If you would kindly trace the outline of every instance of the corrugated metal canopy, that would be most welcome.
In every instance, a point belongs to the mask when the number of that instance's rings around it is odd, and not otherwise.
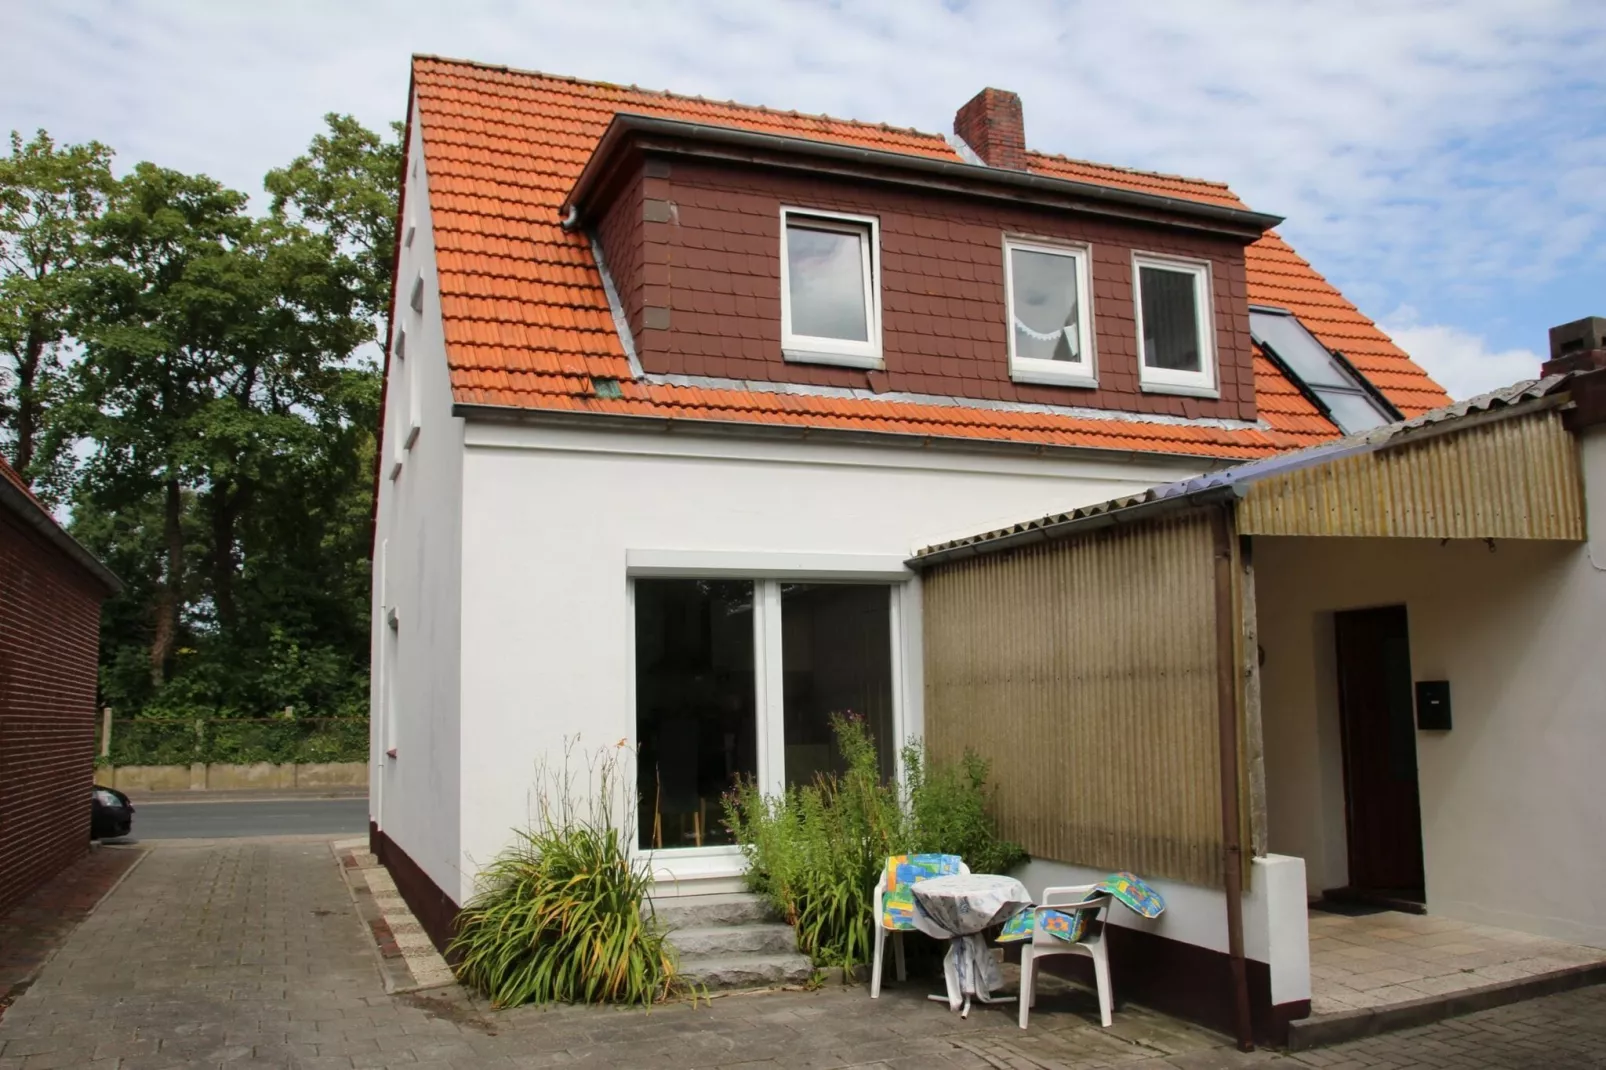
[[[1238,500],[1238,531],[1246,534],[1388,536],[1479,538],[1584,539],[1583,505],[1575,443],[1560,421],[1559,406],[1567,400],[1567,386],[1578,372],[1525,381],[1416,417],[1312,448],[1260,460],[1154,488],[1139,494],[1055,514],[921,549],[907,564],[920,570],[944,561],[1067,536],[1091,528],[1128,523],[1213,501]]]

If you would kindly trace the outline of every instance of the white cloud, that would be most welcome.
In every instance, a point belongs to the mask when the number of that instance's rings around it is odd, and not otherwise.
[[[0,47],[0,126],[47,127],[63,139],[102,138],[130,160],[149,158],[257,192],[262,172],[301,151],[326,110],[348,111],[374,126],[403,112],[409,52],[419,51],[945,131],[957,106],[985,84],[1020,92],[1033,146],[1070,155],[1228,180],[1253,207],[1289,216],[1283,233],[1364,308],[1410,302],[1444,323],[1440,308],[1509,305],[1559,279],[1606,278],[1606,67],[1567,59],[1606,52],[1606,6],[1590,0],[1369,0],[1335,4],[1280,0],[1156,0],[1141,4],[1055,0],[893,0],[871,5],[804,0],[562,3],[283,0],[274,4],[218,4],[198,0],[59,0],[9,4]],[[1522,322],[1532,337],[1549,324]]]
[[[1527,349],[1490,350],[1484,337],[1455,327],[1439,324],[1427,325],[1413,322],[1410,310],[1402,310],[1403,325],[1384,327],[1398,345],[1413,357],[1455,400],[1462,400],[1527,379],[1537,378],[1544,356]]]

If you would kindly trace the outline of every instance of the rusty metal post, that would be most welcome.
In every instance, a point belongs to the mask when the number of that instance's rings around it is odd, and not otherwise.
[[[1214,600],[1216,623],[1217,685],[1223,859],[1236,1044],[1241,1052],[1253,1051],[1254,1045],[1244,951],[1242,900],[1243,856],[1239,799],[1239,739],[1237,705],[1236,616],[1234,602],[1232,507],[1229,503],[1211,510],[1214,559]]]

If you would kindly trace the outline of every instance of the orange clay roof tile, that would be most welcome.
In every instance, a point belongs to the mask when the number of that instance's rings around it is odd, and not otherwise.
[[[760,423],[1235,458],[1260,456],[1334,437],[1339,432],[1260,354],[1254,358],[1254,383],[1262,427],[1227,428],[854,397],[679,386],[633,380],[588,243],[559,227],[558,209],[615,113],[651,114],[948,159],[958,158],[943,136],[916,131],[418,55],[412,68],[428,177],[447,354],[455,400],[470,404],[713,421]],[[1444,391],[1274,232],[1247,249],[1249,300],[1294,311],[1326,345],[1341,351],[1410,417],[1446,402]],[[1028,166],[1035,173],[1241,208],[1243,203],[1222,183],[1109,166],[1032,151]],[[598,378],[620,380],[619,397],[597,396]]]

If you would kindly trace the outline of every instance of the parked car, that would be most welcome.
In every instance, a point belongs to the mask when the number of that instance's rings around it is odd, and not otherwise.
[[[120,791],[95,785],[92,796],[91,838],[100,839],[128,836],[131,831],[134,808],[127,795]]]

